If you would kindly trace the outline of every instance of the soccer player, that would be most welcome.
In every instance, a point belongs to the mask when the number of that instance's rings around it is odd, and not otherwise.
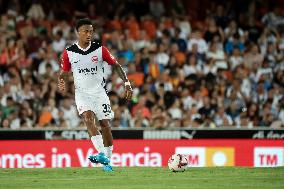
[[[133,90],[127,76],[121,66],[111,54],[107,48],[96,42],[92,42],[93,28],[91,20],[86,18],[76,21],[76,29],[78,40],[76,43],[65,49],[62,55],[61,66],[61,70],[58,79],[58,87],[61,92],[66,92],[66,85],[69,71],[72,71],[74,79],[75,91],[75,100],[78,112],[81,115],[86,126],[92,142],[98,153],[97,155],[88,157],[92,163],[102,163],[104,171],[113,171],[113,170],[110,164],[110,160],[113,148],[113,139],[110,126],[110,120],[115,116],[111,108],[110,101],[105,87],[106,83],[106,63],[112,66],[119,76],[123,81],[125,85],[125,97],[128,101],[132,98]],[[95,116],[96,116],[101,127],[102,135],[95,123]]]

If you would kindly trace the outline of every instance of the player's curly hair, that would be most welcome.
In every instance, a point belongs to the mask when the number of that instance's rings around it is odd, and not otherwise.
[[[79,28],[84,25],[92,25],[92,21],[88,18],[81,18],[83,19],[79,19],[77,20],[75,26],[77,32]]]

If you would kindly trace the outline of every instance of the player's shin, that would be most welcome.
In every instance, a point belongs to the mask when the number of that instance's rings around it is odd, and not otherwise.
[[[98,153],[102,152],[105,153],[105,149],[104,147],[102,135],[94,135],[96,136],[91,136],[91,140],[95,148],[98,152]]]
[[[111,159],[113,149],[113,145],[111,146],[105,147],[105,152],[107,153],[105,153],[108,158]]]
[[[112,153],[113,149],[113,137],[111,131],[111,127],[109,126],[105,126],[107,127],[102,127],[102,133],[104,142],[105,152],[107,157],[110,158],[111,158]]]

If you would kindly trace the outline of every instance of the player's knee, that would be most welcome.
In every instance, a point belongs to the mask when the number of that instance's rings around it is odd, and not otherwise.
[[[94,121],[93,120],[88,118],[84,118],[84,123],[87,125],[93,125],[94,123]]]
[[[86,125],[90,125],[94,124],[94,117],[90,115],[86,114],[83,115],[83,120]]]
[[[86,125],[93,125],[94,123],[94,118],[86,116],[85,117],[84,115],[83,120]]]

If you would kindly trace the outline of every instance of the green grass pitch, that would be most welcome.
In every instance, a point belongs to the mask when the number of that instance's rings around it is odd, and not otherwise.
[[[67,168],[45,169],[0,169],[0,189],[85,189],[140,189],[165,189],[169,188],[186,189],[284,189],[284,167],[274,168],[243,168],[233,167],[199,168],[188,168],[185,172],[179,173],[170,172],[167,168],[144,168],[140,167],[128,168],[115,167],[115,172],[111,173],[104,173],[101,168]]]

